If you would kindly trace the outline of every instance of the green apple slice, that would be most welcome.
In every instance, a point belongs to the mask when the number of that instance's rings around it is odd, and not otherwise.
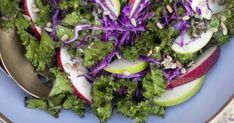
[[[124,74],[125,71],[126,73],[126,71],[132,74],[137,73],[144,70],[148,65],[148,63],[143,61],[138,61],[140,60],[134,61],[134,62],[123,59],[119,60],[117,60],[111,63],[105,70],[105,71],[116,74]]]
[[[112,10],[117,17],[120,15],[121,7],[120,1],[118,0],[105,0],[107,5],[110,10]]]
[[[204,32],[200,35],[201,36],[195,39],[192,39],[190,35],[188,33],[183,36],[184,40],[184,46],[180,46],[180,44],[182,36],[179,36],[175,41],[172,46],[172,49],[176,52],[182,54],[189,54],[194,53],[200,50],[205,46],[206,46],[208,42],[209,42],[213,35],[213,32],[209,31],[205,32]]]
[[[188,100],[192,97],[199,91],[203,84],[205,80],[205,76],[202,77],[197,79],[191,82],[181,86],[174,88],[171,90],[167,90],[165,94],[158,98],[156,98],[154,99],[154,103],[155,103],[162,106],[174,106],[182,103]]]

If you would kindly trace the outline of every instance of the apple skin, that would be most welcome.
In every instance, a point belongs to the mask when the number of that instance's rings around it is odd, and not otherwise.
[[[194,80],[198,78],[199,78],[207,73],[214,65],[217,61],[220,55],[220,48],[221,47],[217,46],[212,47],[215,48],[215,49],[211,55],[206,58],[206,60],[205,60],[199,65],[195,68],[194,67],[190,68],[186,74],[182,75],[177,79],[169,83],[167,86],[168,89],[180,86],[181,85],[185,84]]]
[[[34,23],[33,23],[31,27],[32,27],[32,31],[35,33],[35,37],[38,39],[42,38],[41,37],[41,33],[42,33],[41,27],[36,26]],[[31,9],[28,8],[27,1],[29,0],[24,0],[23,3],[24,8],[25,12],[25,14],[31,18],[31,20],[33,20],[31,16],[29,10]]]
[[[64,66],[62,65],[62,61],[60,56],[61,54],[60,50],[61,52],[60,48],[57,48],[56,50],[56,54],[57,64],[59,68],[63,71],[64,71]],[[73,84],[71,86],[73,90],[74,93],[88,104],[91,104],[92,101],[84,97],[78,90],[78,88],[77,90]]]
[[[202,77],[190,82],[190,83],[180,86],[176,88],[173,88],[178,90],[168,90],[171,91],[167,93],[171,93],[169,95],[173,94],[172,93],[177,96],[173,96],[175,97],[169,96],[169,97],[165,95],[167,97],[166,101],[164,96],[164,99],[163,99],[159,97],[160,98],[155,98],[153,102],[159,105],[164,106],[173,106],[181,104],[192,98],[192,97],[198,93],[202,86],[205,80],[205,76],[202,76]],[[188,90],[186,92],[182,92],[183,90],[187,90],[186,89]],[[179,93],[180,92],[182,93]]]

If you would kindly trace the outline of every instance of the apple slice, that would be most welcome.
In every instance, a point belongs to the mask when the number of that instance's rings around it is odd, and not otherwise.
[[[92,99],[90,94],[91,90],[91,85],[89,81],[83,76],[79,76],[81,73],[79,73],[79,71],[83,74],[87,73],[88,71],[86,68],[81,65],[81,62],[82,60],[78,58],[72,59],[72,58],[68,52],[66,48],[60,48],[62,49],[58,49],[57,54],[57,58],[58,64],[67,74],[68,72],[68,77],[70,80],[73,86],[72,86],[76,95],[80,97],[80,98],[85,100],[86,102],[90,104]]]
[[[117,60],[111,63],[105,70],[105,71],[116,74],[125,74],[125,72],[127,72],[131,74],[137,73],[144,70],[148,65],[148,63],[143,61],[138,61],[140,60],[132,62],[124,59],[120,59],[122,60]]]
[[[200,50],[209,42],[213,35],[213,32],[209,31],[205,32],[203,32],[200,36],[199,38],[193,39],[190,37],[188,33],[183,36],[184,40],[184,46],[180,46],[180,44],[182,36],[180,36],[177,38],[172,46],[172,49],[176,52],[182,54],[188,54],[196,52]]]
[[[121,8],[121,6],[120,1],[118,0],[105,0],[106,3],[109,9],[113,11],[117,18],[120,14]]]
[[[134,5],[133,6],[131,10],[131,12],[129,18],[132,18],[135,12],[139,6],[141,2],[141,0],[130,0],[130,3]]]
[[[171,82],[167,85],[167,88],[172,88],[185,84],[194,80],[198,78],[199,78],[207,73],[214,65],[217,61],[217,58],[218,60],[220,54],[220,50],[219,46],[213,46],[206,51],[200,56],[198,58],[195,62],[193,66],[186,71],[188,72],[182,75],[177,79]]]
[[[25,14],[30,17],[33,23],[37,21],[36,20],[38,16],[36,12],[33,12],[33,5],[35,5],[35,0],[24,0],[24,6]],[[42,32],[42,28],[37,26],[34,24],[32,26],[32,30],[35,34],[38,39],[40,37]]]
[[[188,100],[192,97],[199,91],[203,84],[205,80],[205,79],[204,75],[203,77],[197,79],[191,82],[181,86],[177,87],[173,89],[169,90],[166,91],[165,94],[158,98],[156,98],[154,99],[154,103],[155,103],[162,106],[174,106],[183,103]]]
[[[216,13],[218,13],[224,9],[224,6],[219,5],[218,2],[220,0],[192,0],[192,4],[191,5],[192,9],[196,12],[198,8],[199,9],[201,10],[201,15],[199,15],[203,18],[207,19],[211,19],[212,15]]]

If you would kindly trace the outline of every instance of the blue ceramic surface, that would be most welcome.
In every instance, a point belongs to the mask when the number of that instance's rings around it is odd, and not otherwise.
[[[233,41],[223,46],[220,59],[213,69],[208,73],[206,81],[199,93],[190,100],[183,104],[173,107],[167,109],[167,113],[164,119],[158,117],[152,116],[148,118],[148,123],[203,123],[213,115],[228,99],[234,92],[234,38]],[[4,73],[0,71],[0,111],[13,121],[15,123],[98,123],[98,119],[89,110],[84,119],[81,119],[73,113],[69,111],[62,111],[58,119],[53,118],[48,114],[42,111],[29,109],[24,107],[24,97],[28,95],[20,89],[14,82],[14,81],[7,77]],[[107,123],[133,123],[135,122],[118,114],[114,114],[113,118]]]

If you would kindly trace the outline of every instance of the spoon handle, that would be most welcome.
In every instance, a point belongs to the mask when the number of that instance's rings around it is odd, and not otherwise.
[[[0,123],[14,123],[10,120],[5,116],[1,113],[0,114]]]

